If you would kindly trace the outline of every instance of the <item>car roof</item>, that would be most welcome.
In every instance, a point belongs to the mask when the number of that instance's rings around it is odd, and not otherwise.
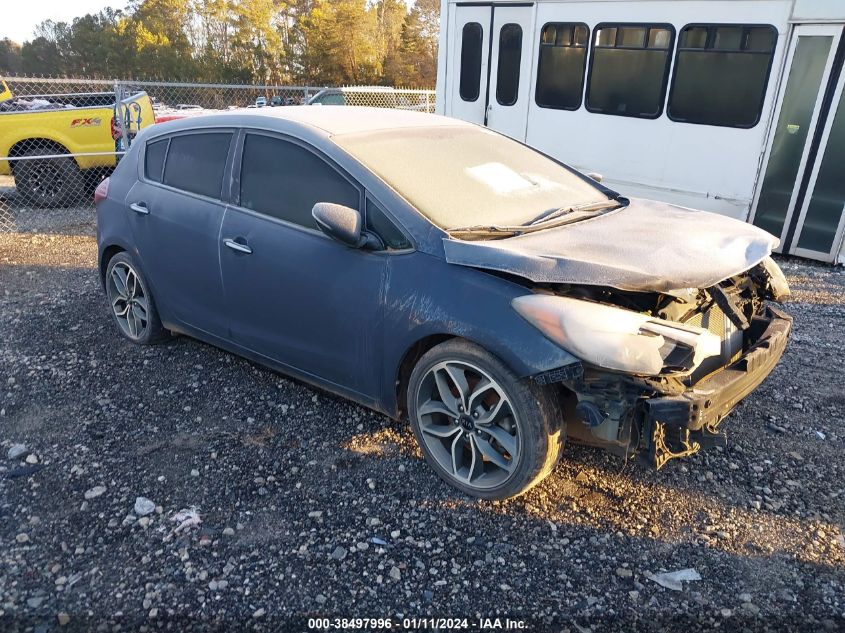
[[[215,125],[253,127],[282,131],[298,128],[308,128],[312,131],[318,131],[327,136],[416,127],[438,127],[453,126],[472,127],[470,123],[437,115],[414,111],[358,106],[287,106],[283,108],[263,109],[239,109],[169,122],[161,125],[160,132],[173,132]]]

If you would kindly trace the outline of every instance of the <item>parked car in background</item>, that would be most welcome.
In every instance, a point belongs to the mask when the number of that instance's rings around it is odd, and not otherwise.
[[[321,90],[313,96],[307,100],[307,105],[350,105],[347,100],[341,88],[330,88]]]
[[[424,91],[402,90],[386,87],[375,86],[371,87],[351,87],[327,88],[320,91],[307,100],[307,105],[340,105],[363,106],[420,111],[425,112],[434,112],[435,104],[432,95]]]
[[[267,100],[265,96],[260,96],[256,98],[255,102],[255,106],[261,108],[259,107],[263,107],[267,106]]]
[[[276,95],[271,98],[269,106],[276,107],[284,105],[283,100],[281,96]]]
[[[4,81],[0,104],[0,175],[14,175],[17,192],[28,203],[42,207],[55,207],[72,202],[83,193],[87,182],[98,178],[116,164],[115,150],[123,149],[122,120],[128,137],[134,137],[139,130],[155,122],[152,104],[146,92],[138,92],[117,104],[114,92],[13,96]],[[62,157],[64,153],[85,155]],[[23,159],[8,161],[5,157]]]
[[[187,118],[218,112],[217,110],[206,110],[202,108],[180,108],[161,108],[156,111],[156,123],[163,123],[169,121]]]
[[[493,500],[520,494],[544,478],[557,463],[566,438],[601,446],[625,458],[639,456],[656,466],[725,441],[723,418],[773,370],[787,343],[792,319],[770,303],[788,298],[786,279],[769,255],[777,240],[759,228],[722,216],[618,195],[588,177],[509,138],[476,125],[433,115],[381,109],[294,107],[226,113],[166,123],[146,131],[97,193],[99,269],[114,321],[121,335],[140,345],[160,341],[171,332],[187,334],[309,382],[396,418],[407,414],[426,459],[440,477],[466,493]]]

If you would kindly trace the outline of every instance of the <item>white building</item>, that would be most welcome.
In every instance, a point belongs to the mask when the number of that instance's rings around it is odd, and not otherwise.
[[[781,237],[781,251],[827,261],[845,261],[842,241],[845,222],[845,71],[845,0],[507,0],[492,2],[443,0],[437,87],[437,112],[489,126],[587,172],[602,173],[606,185],[624,194],[657,199],[745,219]]]

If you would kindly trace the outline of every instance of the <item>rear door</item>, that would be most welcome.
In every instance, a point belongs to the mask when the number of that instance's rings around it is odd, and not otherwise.
[[[234,136],[232,130],[211,130],[177,135],[160,140],[153,140],[145,146],[141,160],[141,177],[127,195],[126,204],[142,267],[152,285],[159,309],[165,320],[178,322],[220,337],[227,337],[228,323],[224,305],[219,263],[218,238],[226,206],[223,201],[223,184]]]
[[[508,5],[490,4],[456,5],[453,33],[450,43],[449,92],[450,116],[484,125],[518,140],[524,140],[530,93],[532,66],[534,5],[529,3]]]

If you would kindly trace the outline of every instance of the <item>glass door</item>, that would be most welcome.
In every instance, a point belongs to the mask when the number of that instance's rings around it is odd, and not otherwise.
[[[790,252],[802,256],[834,262],[839,254],[845,222],[845,141],[845,98],[842,93],[845,88],[845,72],[841,72],[819,147],[816,161],[811,174],[807,191],[800,213],[795,240]]]
[[[753,223],[780,238],[782,248],[789,248],[785,241],[795,210],[796,201],[806,167],[809,153],[842,30],[842,26],[828,25],[804,25],[795,27],[788,55],[787,63],[789,70],[786,82],[782,86],[775,126],[772,130],[764,162],[766,166],[763,179],[755,197]]]

